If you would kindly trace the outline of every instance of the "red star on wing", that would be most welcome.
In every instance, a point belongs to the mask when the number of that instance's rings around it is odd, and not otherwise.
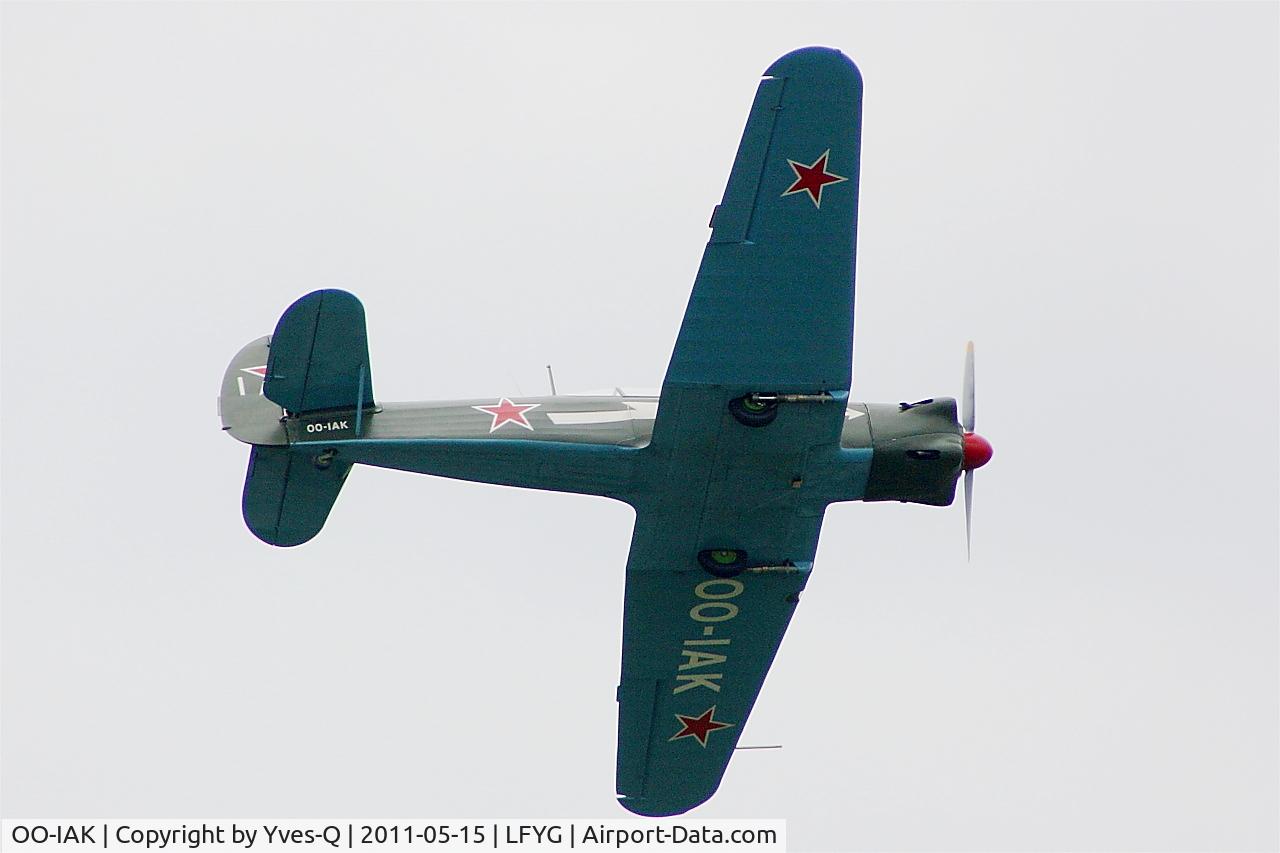
[[[697,717],[678,714],[674,715],[682,726],[681,730],[668,740],[672,741],[686,737],[695,737],[704,748],[707,743],[707,736],[710,732],[720,729],[732,727],[734,724],[717,721],[713,718],[717,706],[713,706]]]
[[[524,414],[542,404],[516,404],[504,397],[500,399],[498,404],[487,406],[473,406],[472,408],[492,416],[493,420],[488,432],[492,433],[507,423],[513,423],[530,431],[534,429]]]
[[[827,171],[827,166],[830,150],[828,149],[810,165],[806,165],[797,161],[788,159],[789,164],[795,173],[797,179],[787,190],[783,192],[782,196],[807,191],[816,208],[820,208],[821,197],[824,186],[834,183],[845,181],[849,179]]]

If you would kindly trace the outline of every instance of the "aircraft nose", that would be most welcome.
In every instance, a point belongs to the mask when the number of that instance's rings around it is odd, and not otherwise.
[[[990,443],[983,437],[973,432],[966,432],[963,437],[963,470],[968,471],[981,467],[989,462],[993,455],[993,449]]]

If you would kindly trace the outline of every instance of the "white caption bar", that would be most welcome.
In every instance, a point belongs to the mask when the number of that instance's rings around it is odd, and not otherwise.
[[[414,819],[392,820],[235,820],[213,819],[171,820],[36,820],[4,819],[0,850],[12,853],[90,853],[95,849],[134,853],[184,853],[201,850],[211,853],[254,851],[265,853],[327,853],[331,851],[402,851],[521,850],[647,851],[678,850],[684,853],[707,851],[786,851],[786,820],[746,820],[628,819],[608,820]]]

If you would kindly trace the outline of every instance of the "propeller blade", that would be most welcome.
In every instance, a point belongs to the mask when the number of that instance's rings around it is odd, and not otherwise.
[[[974,350],[974,345],[971,340],[967,345],[966,351],[961,409],[961,425],[965,432],[974,432],[975,428]]]
[[[964,496],[966,527],[966,547],[967,559],[971,559],[971,545],[973,480],[974,470],[967,470],[964,475]]]

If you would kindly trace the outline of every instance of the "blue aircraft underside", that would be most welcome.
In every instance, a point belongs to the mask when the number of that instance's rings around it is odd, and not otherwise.
[[[843,53],[808,47],[779,58],[761,79],[659,395],[558,396],[402,404],[375,401],[362,305],[352,294],[329,289],[305,295],[285,312],[273,333],[242,348],[225,373],[219,405],[224,429],[252,446],[242,503],[245,521],[257,537],[277,546],[299,545],[318,534],[353,465],[360,464],[481,482],[610,497],[635,507],[636,520],[626,569],[616,788],[622,806],[640,815],[677,815],[707,800],[719,784],[812,569],[825,509],[836,501],[897,500],[939,505],[951,503],[975,438],[961,431],[954,399],[880,405],[849,402],[862,89],[860,73]]]

